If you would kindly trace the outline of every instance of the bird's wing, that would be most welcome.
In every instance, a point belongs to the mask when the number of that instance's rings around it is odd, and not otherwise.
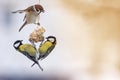
[[[48,56],[54,48],[56,46],[54,45],[49,48],[48,49],[46,53],[39,58],[42,60]]]
[[[21,52],[31,60],[35,62],[37,61],[36,58],[36,52],[37,52],[35,48],[31,45],[26,45],[26,47],[25,47],[23,52]]]
[[[37,63],[36,58],[35,56],[31,56],[27,53],[29,52],[24,51],[23,54],[28,58],[34,62]]]

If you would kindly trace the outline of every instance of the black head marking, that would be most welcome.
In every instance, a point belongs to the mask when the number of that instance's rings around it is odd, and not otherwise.
[[[56,43],[56,37],[52,36],[48,36],[46,39],[48,40],[46,41],[49,41],[53,43],[53,44]]]
[[[22,46],[22,41],[24,40],[18,40],[14,42],[13,47],[16,49],[18,49],[21,44]]]

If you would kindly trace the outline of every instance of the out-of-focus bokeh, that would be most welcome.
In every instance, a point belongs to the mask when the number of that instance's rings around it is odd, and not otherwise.
[[[44,7],[45,11],[45,13],[41,13],[40,22],[41,26],[45,28],[46,29],[45,36],[52,35],[56,36],[57,40],[57,45],[53,51],[47,58],[42,61],[39,61],[44,70],[42,73],[36,64],[33,68],[30,67],[33,62],[28,59],[23,55],[18,52],[13,48],[13,42],[19,39],[25,40],[22,42],[27,43],[29,43],[28,38],[29,38],[29,34],[34,30],[35,26],[36,25],[32,24],[25,26],[21,32],[18,32],[18,30],[21,26],[23,23],[24,13],[22,14],[13,14],[10,12],[21,9],[25,9],[27,7],[35,4],[39,2],[39,0],[4,0],[0,0],[0,36],[1,38],[0,43],[0,51],[1,49],[0,56],[0,80],[9,80],[7,79],[15,80],[19,79],[20,80],[120,80],[120,21],[120,1],[118,0],[40,0],[40,4]]]

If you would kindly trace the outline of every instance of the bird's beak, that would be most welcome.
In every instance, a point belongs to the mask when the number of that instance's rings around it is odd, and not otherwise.
[[[44,13],[46,11],[42,10],[40,11]]]

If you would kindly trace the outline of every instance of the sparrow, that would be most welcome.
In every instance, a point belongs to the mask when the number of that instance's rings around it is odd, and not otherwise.
[[[36,5],[33,5],[25,9],[21,10],[14,11],[11,13],[24,13],[25,11],[25,15],[23,21],[25,21],[23,25],[20,27],[19,32],[23,29],[22,28],[28,24],[33,24],[31,23],[36,24],[40,26],[39,19],[40,21],[40,15],[38,15],[42,12],[44,12],[44,7],[43,9],[42,5],[38,4],[34,4]]]

